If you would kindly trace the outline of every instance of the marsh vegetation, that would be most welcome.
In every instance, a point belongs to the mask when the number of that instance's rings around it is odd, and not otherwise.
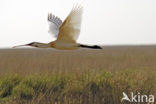
[[[144,94],[148,95],[151,94],[156,96],[156,46],[105,46],[103,50],[85,50],[63,51],[48,49],[1,49],[0,52],[0,103],[3,104],[121,104],[122,92],[126,92],[128,95],[131,92]],[[123,104],[128,104],[128,102],[123,102]]]

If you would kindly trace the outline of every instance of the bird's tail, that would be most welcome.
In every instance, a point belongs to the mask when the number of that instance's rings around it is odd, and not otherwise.
[[[79,46],[83,48],[87,48],[98,49],[102,49],[100,46],[96,45],[91,46],[80,44]]]

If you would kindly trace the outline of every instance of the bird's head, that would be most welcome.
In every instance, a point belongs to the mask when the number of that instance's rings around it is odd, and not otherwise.
[[[37,42],[30,42],[32,43],[21,45],[16,46],[12,47],[15,48],[25,46],[38,47],[39,45],[39,43]]]
[[[48,44],[36,42],[33,42],[23,45],[14,46],[13,48],[15,48],[23,46],[28,46],[41,48],[47,48],[51,46]]]
[[[31,42],[31,43],[24,45],[26,46],[39,47],[41,43],[35,42]]]

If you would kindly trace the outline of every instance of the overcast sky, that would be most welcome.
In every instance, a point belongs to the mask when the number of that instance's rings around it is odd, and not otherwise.
[[[28,43],[34,41],[47,43],[55,39],[48,33],[48,29],[47,16],[48,12],[51,12],[59,17],[64,20],[69,13],[74,3],[80,3],[84,6],[84,11],[82,23],[81,33],[78,40],[79,43],[92,44],[114,45],[123,44],[156,44],[156,0],[82,0],[83,2],[79,1],[67,0],[0,0],[0,47],[9,47],[22,44]]]

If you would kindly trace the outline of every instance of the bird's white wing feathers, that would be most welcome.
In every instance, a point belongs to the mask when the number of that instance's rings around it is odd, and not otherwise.
[[[77,40],[80,33],[81,24],[82,12],[83,8],[80,6],[74,6],[70,13],[63,23],[62,24],[59,29],[59,32],[57,40],[59,40],[63,41],[76,43],[76,39]]]
[[[56,38],[57,38],[59,31],[59,29],[62,24],[62,20],[56,16],[51,14],[52,13],[48,14],[49,30],[48,32],[54,36]]]

